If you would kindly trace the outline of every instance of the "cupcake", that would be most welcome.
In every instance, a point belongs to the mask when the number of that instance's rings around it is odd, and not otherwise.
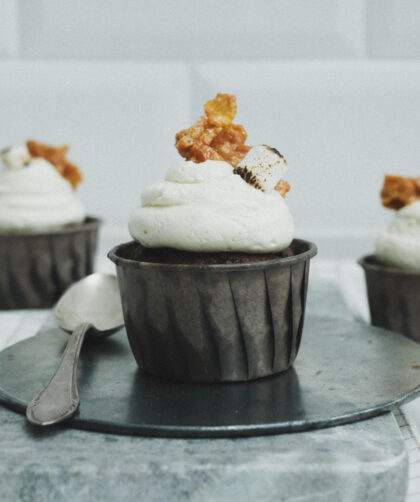
[[[375,254],[361,258],[359,262],[365,271],[372,324],[392,330],[420,342],[420,178],[406,178],[399,176],[386,176],[381,194],[382,202],[385,207],[395,211],[394,217],[388,228],[380,234],[376,241]]]
[[[242,126],[232,123],[236,113],[236,100],[234,96],[219,93],[215,99],[205,104],[205,116],[199,118],[197,124],[176,134],[176,147],[184,159],[167,171],[164,181],[153,184],[143,191],[140,206],[134,209],[129,219],[129,229],[134,241],[115,247],[108,256],[116,264],[128,338],[139,368],[149,373],[171,379],[202,382],[245,381],[267,376],[284,371],[292,365],[298,351],[302,333],[310,258],[316,254],[316,246],[308,242],[294,238],[293,220],[284,198],[290,187],[283,177],[288,163],[278,151],[265,145],[245,146],[247,134]]]
[[[66,159],[67,146],[55,147],[29,141],[25,144],[15,145],[2,151],[0,156],[4,167],[0,172],[0,309],[39,308],[51,307],[67,287],[75,281],[92,272],[99,224],[99,220],[86,216],[85,208],[76,195],[75,189],[82,178],[80,170]]]

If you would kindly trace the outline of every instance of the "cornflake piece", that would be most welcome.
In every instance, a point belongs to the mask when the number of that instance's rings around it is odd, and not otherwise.
[[[285,197],[287,192],[289,192],[290,188],[290,184],[283,180],[279,180],[275,187],[275,190],[280,193],[280,194],[284,199]]]
[[[236,113],[236,100],[235,96],[226,94],[218,94],[216,98],[206,103],[204,107],[206,116],[201,116],[193,126],[177,133],[175,146],[182,157],[198,163],[208,160],[222,160],[228,162],[234,167],[238,164],[250,149],[251,147],[245,145],[247,134],[243,127],[232,123]]]
[[[218,93],[215,99],[209,101],[204,105],[205,115],[200,117],[194,125],[177,133],[175,146],[182,157],[188,160],[198,163],[208,160],[217,160],[229,162],[234,168],[234,172],[242,177],[246,182],[263,191],[276,189],[283,197],[290,189],[290,185],[283,180],[277,181],[284,173],[287,163],[278,151],[265,145],[254,147],[254,153],[244,164],[242,161],[252,147],[245,145],[247,134],[243,126],[232,123],[237,111],[236,98],[232,95]]]
[[[216,98],[205,103],[204,108],[206,115],[208,119],[209,123],[215,126],[225,126],[231,124],[237,112],[236,97],[232,95],[218,93]]]
[[[382,205],[387,208],[397,210],[419,199],[420,199],[420,177],[416,178],[412,178],[393,175],[385,175],[384,184],[380,194],[382,201]]]
[[[66,154],[69,147],[67,146],[54,147],[49,145],[38,143],[30,139],[26,144],[31,157],[39,157],[43,158],[52,164],[57,170],[72,186],[75,189],[79,182],[81,182],[83,178],[80,170],[66,159]]]

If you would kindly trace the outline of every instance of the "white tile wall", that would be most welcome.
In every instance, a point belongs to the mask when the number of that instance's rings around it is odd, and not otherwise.
[[[420,57],[420,2],[416,0],[353,0],[349,2],[333,0],[199,0],[90,0],[0,0],[0,57],[94,59],[200,60],[207,59],[239,60],[260,59],[325,59],[392,58],[407,59]]]
[[[66,143],[72,145],[68,158],[81,167],[86,179],[80,187],[80,194],[92,214],[100,215],[111,222],[125,222],[129,212],[139,198],[140,192],[145,185],[162,177],[165,169],[177,157],[173,146],[175,132],[189,123],[189,82],[184,64],[168,63],[159,64],[57,63],[0,63],[0,145],[4,146],[31,138],[55,144]]]
[[[18,55],[19,38],[18,25],[19,21],[18,12],[18,6],[16,0],[0,0],[0,58],[10,58]]]
[[[286,157],[290,166],[288,176],[292,189],[287,198],[299,228],[322,233],[325,238],[352,232],[363,238],[390,219],[391,213],[380,206],[378,193],[385,173],[418,175],[420,110],[420,64],[396,63],[201,63],[189,68],[181,63],[39,63],[0,63],[0,143],[4,146],[30,137],[52,143],[68,142],[71,146],[70,159],[82,167],[86,177],[80,192],[91,212],[102,215],[111,223],[124,222],[146,184],[161,178],[164,172],[178,157],[173,145],[175,132],[193,122],[202,112],[203,103],[220,91],[237,94],[239,109],[237,121],[244,124],[249,134],[249,144],[267,143],[278,148]]]
[[[417,0],[369,0],[368,5],[368,54],[373,58],[396,58],[401,59],[420,58],[420,2]]]
[[[105,58],[118,58],[177,59],[196,60],[220,58],[226,59],[273,58],[339,58],[358,57],[364,55],[365,0],[353,0],[349,2],[340,2],[336,0],[301,0],[294,2],[287,0],[121,0],[76,0],[61,2],[54,0],[21,0],[21,40],[22,54],[26,57]]]
[[[277,146],[289,159],[292,190],[287,197],[301,233],[324,242],[342,257],[349,247],[359,250],[371,244],[373,234],[390,220],[391,214],[380,207],[378,193],[384,172],[418,175],[420,105],[420,0],[297,0],[118,0],[0,0],[0,147],[31,137],[51,143],[71,143],[70,159],[81,165],[86,178],[79,191],[91,213],[99,214],[113,224],[123,223],[145,184],[161,177],[165,169],[177,158],[173,143],[174,133],[194,120],[202,111],[202,103],[219,91],[236,93],[239,104],[238,120],[248,128],[250,144],[264,142]],[[357,238],[350,247],[350,235]]]
[[[288,177],[293,187],[287,198],[299,227],[334,229],[352,229],[360,233],[385,224],[391,214],[380,206],[378,193],[385,173],[419,175],[420,143],[418,139],[420,125],[420,64],[358,63],[298,63],[291,65],[284,63],[203,63],[196,66],[193,89],[193,111],[200,110],[203,102],[218,91],[234,92],[238,99],[238,122],[243,123],[248,131],[250,144],[266,143],[279,149],[290,163]]]

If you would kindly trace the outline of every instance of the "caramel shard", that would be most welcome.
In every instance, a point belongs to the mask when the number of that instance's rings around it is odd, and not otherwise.
[[[49,145],[38,143],[30,139],[26,144],[31,157],[39,157],[43,158],[55,166],[57,170],[72,186],[75,189],[77,185],[81,182],[83,178],[80,170],[66,159],[66,154],[69,147],[67,146],[54,147]]]
[[[286,195],[286,193],[290,191],[290,184],[283,180],[279,180],[275,187],[275,190],[280,193],[280,194],[284,199]]]
[[[250,146],[246,146],[245,143],[247,136],[246,132],[242,125],[230,124],[220,129],[222,130],[215,136],[210,145],[222,158],[233,166],[237,165],[251,148]]]
[[[234,167],[238,164],[250,149],[251,147],[245,145],[247,134],[243,126],[234,124],[232,122],[236,114],[236,100],[235,96],[226,94],[218,94],[216,98],[206,103],[204,107],[206,116],[201,116],[193,126],[177,133],[175,146],[182,157],[197,163],[203,162],[206,160],[222,160],[228,162]]]
[[[384,184],[380,194],[382,201],[382,205],[387,208],[397,210],[419,199],[420,199],[420,177],[416,178],[412,178],[393,175],[385,175]]]
[[[204,108],[208,121],[212,125],[221,127],[231,124],[237,112],[236,97],[232,95],[218,93],[216,98],[205,103]]]

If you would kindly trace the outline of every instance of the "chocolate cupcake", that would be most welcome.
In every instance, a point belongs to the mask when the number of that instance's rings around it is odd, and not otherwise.
[[[388,208],[396,211],[395,216],[388,229],[380,234],[376,242],[375,254],[361,258],[359,262],[365,272],[372,324],[381,327],[394,331],[420,342],[420,178],[405,178],[398,176],[386,176],[381,194],[383,205]]]
[[[16,145],[3,151],[1,155],[4,167],[0,174],[0,309],[41,308],[51,307],[70,284],[92,272],[99,224],[99,219],[86,216],[84,207],[75,194],[75,188],[82,178],[80,171],[65,158],[67,147],[53,147],[29,141],[25,144]]]
[[[231,123],[237,110],[234,96],[219,94],[216,99],[205,104],[206,116],[200,118],[194,126],[177,134],[176,143],[179,152],[186,159],[167,172],[165,181],[149,186],[142,194],[142,204],[132,212],[128,227],[135,241],[115,247],[109,254],[110,259],[116,264],[128,337],[133,353],[140,368],[149,373],[170,379],[207,382],[244,381],[267,376],[284,371],[291,366],[298,352],[302,334],[310,258],[316,254],[316,245],[293,237],[294,223],[283,197],[290,187],[283,179],[287,164],[282,155],[276,150],[263,145],[252,148],[245,145],[246,135],[244,127]]]

